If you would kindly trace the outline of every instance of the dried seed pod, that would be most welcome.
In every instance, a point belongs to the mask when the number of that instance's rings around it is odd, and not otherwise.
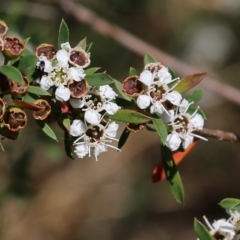
[[[37,57],[44,56],[50,61],[54,60],[56,55],[57,50],[54,45],[45,43],[44,43],[40,45],[36,48],[36,49],[35,53]]]
[[[23,42],[17,37],[6,36],[4,39],[4,50],[3,52],[8,58],[13,59],[20,56],[24,51],[25,50],[25,46]]]
[[[139,132],[145,128],[146,124],[142,123],[140,124],[126,123],[126,128],[130,131],[135,133]]]
[[[51,108],[50,104],[45,100],[43,99],[40,99],[36,100],[33,104],[37,105],[38,106],[43,107],[43,109],[36,111],[32,111],[33,118],[39,120],[44,120],[48,117],[51,112]]]
[[[80,67],[84,68],[90,65],[90,54],[84,51],[83,49],[79,48],[76,47],[76,48],[71,49],[70,52],[70,57],[69,61],[72,65],[76,66],[80,66]]]
[[[87,83],[86,79],[81,79],[83,80],[76,82],[78,81],[73,81],[73,80],[68,83],[68,88],[69,88],[71,93],[71,97],[79,99],[80,98],[86,95],[88,91],[89,87],[88,82]]]
[[[8,30],[8,27],[4,21],[0,20],[0,38],[3,38],[6,34]]]
[[[128,76],[122,83],[122,90],[126,95],[130,97],[134,97],[134,98],[139,96],[140,95],[144,92],[144,84],[138,80],[139,78],[139,76]]]

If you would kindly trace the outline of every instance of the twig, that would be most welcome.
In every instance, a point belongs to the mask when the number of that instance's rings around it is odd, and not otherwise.
[[[70,0],[69,1],[61,0],[56,1],[63,10],[68,13],[71,14],[79,21],[89,25],[92,28],[101,34],[109,37],[115,40],[127,48],[136,53],[142,56],[148,53],[152,55],[157,59],[165,64],[170,66],[177,72],[181,75],[184,76],[195,73],[200,71],[184,63],[180,60],[171,56],[168,54],[149,44],[121,28],[115,25],[109,23],[103,19],[98,16],[93,12],[80,4],[77,4]],[[229,85],[221,82],[213,77],[207,76],[204,81],[200,83],[202,87],[236,104],[240,105],[240,91]]]
[[[195,130],[194,133],[196,133],[200,135],[205,137],[209,137],[217,139],[221,141],[228,141],[233,143],[236,142],[240,142],[240,136],[239,134],[235,134],[230,132],[220,131],[222,130],[217,130],[207,129],[205,128],[201,130]]]

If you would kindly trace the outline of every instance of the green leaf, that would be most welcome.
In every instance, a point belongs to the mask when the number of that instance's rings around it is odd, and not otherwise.
[[[123,147],[127,140],[130,134],[130,131],[126,128],[125,128],[122,134],[119,139],[118,146],[119,150],[120,149]]]
[[[101,86],[113,83],[113,80],[108,74],[104,73],[97,73],[93,74],[87,74],[85,77],[86,80],[88,81],[89,85],[94,86]]]
[[[16,62],[14,64],[15,67],[21,70],[22,69],[26,68],[30,66],[34,65],[34,67],[35,67],[37,59],[36,55],[32,54],[28,54],[28,55],[23,56]]]
[[[219,204],[222,208],[229,210],[231,209],[232,210],[240,211],[240,199],[230,198],[225,198],[227,199],[223,199]]]
[[[148,54],[147,53],[144,57],[144,65],[146,65],[150,63],[156,63],[157,61],[154,57]]]
[[[131,99],[133,98],[128,97],[127,95],[122,92],[122,83],[115,79],[113,79],[113,81],[118,92],[121,96],[123,98],[129,101],[133,100]]]
[[[69,131],[70,129],[70,124],[71,126],[70,121],[70,120],[67,114],[63,114],[61,115],[62,117],[62,123],[65,128]]]
[[[91,68],[87,69],[83,72],[88,75],[89,75],[94,73],[100,69],[100,67],[93,67]]]
[[[44,133],[48,136],[54,140],[58,142],[57,138],[55,134],[51,128],[50,129],[49,125],[42,121],[38,120],[36,120],[37,123]]]
[[[74,160],[74,155],[72,151],[72,147],[71,136],[67,131],[64,131],[64,143],[66,155],[71,159]]]
[[[175,91],[179,91],[177,92],[183,93],[190,89],[194,87],[203,80],[203,78],[208,74],[205,72],[201,72],[203,73],[198,73],[191,75],[185,77],[181,79],[180,80],[179,84],[174,88]],[[171,84],[172,85],[176,84],[175,83],[175,82]]]
[[[24,82],[21,72],[16,68],[12,66],[8,65],[2,65],[4,66],[0,66],[0,72],[4,75],[6,76],[13,81],[21,84],[24,84]]]
[[[138,75],[137,70],[134,68],[130,67],[129,72],[129,76],[133,76]]]
[[[209,232],[204,225],[195,218],[194,221],[194,229],[197,236],[200,240],[214,240],[214,239],[210,234]]]
[[[29,37],[25,39],[24,38],[23,42],[25,46],[26,46],[28,42],[30,39],[30,37]]]
[[[51,96],[51,94],[47,91],[38,86],[29,86],[27,90],[27,92],[34,94],[39,95]]]
[[[59,30],[58,41],[58,46],[59,50],[61,48],[61,44],[64,43],[69,42],[69,30],[67,25],[65,21],[62,19]]]
[[[83,50],[87,50],[86,49],[87,44],[86,37],[80,41],[77,45],[77,47],[79,47],[83,49]]]
[[[175,163],[173,159],[171,150],[167,147],[166,146],[162,146],[162,149],[161,147],[163,165],[166,177],[170,190],[177,202],[184,204],[184,191],[180,175],[178,171]]]
[[[200,101],[203,95],[203,91],[202,89],[198,89],[195,91],[185,99],[189,101],[189,102],[193,102],[195,103],[199,101],[199,99]]]
[[[172,70],[174,69],[172,69],[168,66],[167,65],[168,71],[171,75],[173,80],[174,79],[176,78],[176,75],[174,71]]]
[[[32,103],[39,98],[37,96],[30,93],[26,92],[23,97],[22,100],[28,102]]]
[[[139,124],[141,123],[145,123],[151,120],[152,120],[152,118],[141,113],[136,111],[137,110],[124,109],[120,109],[113,115],[108,115],[109,118],[113,120],[129,123]]]
[[[2,152],[5,152],[4,148],[1,142],[0,143],[0,148]]]
[[[86,50],[85,50],[87,53],[90,52],[91,48],[93,44],[94,43],[91,43],[86,46]]]
[[[157,132],[158,132],[159,135],[162,143],[164,145],[166,141],[168,133],[167,130],[166,126],[163,121],[163,120],[159,118],[157,119],[153,119],[153,122]]]

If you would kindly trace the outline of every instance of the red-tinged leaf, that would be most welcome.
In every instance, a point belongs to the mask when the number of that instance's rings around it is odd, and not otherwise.
[[[178,165],[188,154],[194,148],[198,141],[199,140],[195,140],[184,152],[177,151],[173,152],[173,158],[176,165]],[[152,176],[152,182],[155,183],[164,180],[166,177],[163,166],[162,161],[159,165],[154,168]]]
[[[185,92],[190,89],[194,87],[203,80],[203,78],[208,74],[205,72],[201,72],[203,73],[198,73],[187,76],[181,79],[180,80],[179,84],[173,89],[181,93]],[[175,82],[174,83],[175,85]]]
[[[67,113],[69,109],[68,104],[67,106],[66,102],[60,102],[61,108],[61,112],[63,113]]]
[[[20,108],[24,108],[29,110],[34,111],[42,110],[44,107],[43,107],[33,104],[32,103],[21,100],[13,100],[13,104],[18,107]]]

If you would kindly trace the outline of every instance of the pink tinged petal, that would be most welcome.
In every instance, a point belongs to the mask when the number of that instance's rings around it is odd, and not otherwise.
[[[117,104],[112,102],[107,102],[109,103],[104,104],[104,109],[108,114],[113,115],[117,112],[120,108]]]
[[[149,86],[152,84],[153,80],[153,74],[148,70],[143,71],[140,75],[139,80],[140,81],[146,85]]]
[[[105,145],[101,144],[99,144],[99,145],[95,147],[94,152],[95,158],[97,162],[98,160],[98,158],[97,158],[100,153],[105,152],[107,151],[107,147]]]
[[[168,93],[167,97],[165,98],[173,104],[173,105],[178,106],[180,103],[182,99],[182,97],[180,93],[176,91],[171,91],[173,92]]]
[[[56,90],[55,95],[56,99],[60,101],[68,101],[70,98],[71,93],[69,89],[66,87],[62,85],[60,85]]]
[[[80,80],[84,79],[85,75],[83,69],[79,67],[71,67],[68,72],[69,75],[71,79],[72,79],[78,82],[78,81],[82,81]]]
[[[44,75],[44,77],[43,75],[40,81],[40,87],[45,90],[48,90],[51,86],[51,85],[49,81],[49,77]]]
[[[74,153],[75,152],[78,158],[82,158],[88,154],[89,152],[89,146],[85,143],[77,145],[75,147]]]
[[[80,99],[78,99],[70,98],[69,102],[72,107],[75,108],[81,108],[85,105],[83,104],[86,102]]]
[[[117,95],[113,89],[108,85],[103,85],[105,86],[100,86],[99,88],[99,92],[101,95],[103,97],[107,99],[114,99]]]
[[[175,151],[179,148],[181,143],[181,139],[177,133],[171,133],[173,134],[169,134],[167,137],[166,141],[166,145],[171,151]]]
[[[194,115],[190,120],[190,122],[194,127],[198,129],[202,129],[204,124],[204,120],[202,116],[201,115],[197,113],[197,114]]]
[[[141,95],[139,96],[138,96],[137,100],[137,104],[140,109],[144,109],[148,107],[150,104],[151,100],[149,96],[147,95]]]
[[[184,149],[188,149],[186,148],[193,142],[194,138],[193,136],[188,136],[184,138],[183,141],[182,145]]]
[[[68,52],[71,50],[71,46],[70,46],[69,42],[68,42],[61,44],[61,48]]]
[[[86,130],[85,124],[80,120],[73,120],[73,121],[70,127],[70,132],[69,130],[70,135],[74,136],[75,137],[80,136],[84,134]]]
[[[116,137],[117,131],[119,127],[119,125],[114,122],[111,122],[105,130],[106,135],[113,138]]]
[[[101,114],[99,114],[99,113],[95,111],[90,109],[91,110],[87,110],[84,115],[85,120],[89,123],[92,124],[96,125],[99,124],[99,123],[101,119]]]
[[[65,50],[59,50],[56,55],[57,60],[63,64],[66,65],[68,64],[69,57],[69,53]]]

